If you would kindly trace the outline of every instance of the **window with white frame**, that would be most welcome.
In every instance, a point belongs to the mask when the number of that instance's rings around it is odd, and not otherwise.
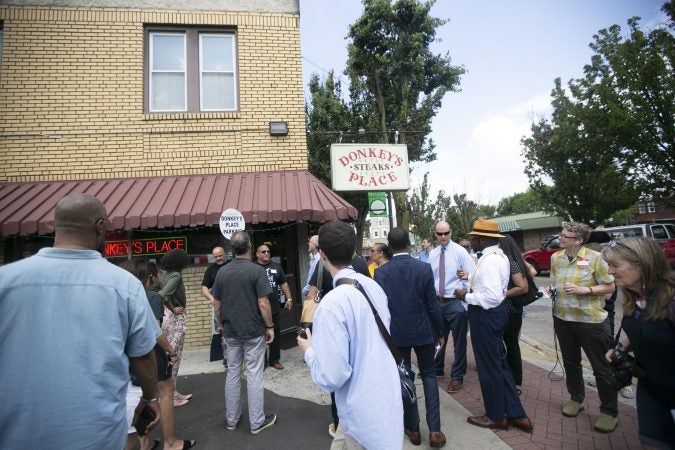
[[[237,83],[235,41],[235,32],[209,29],[189,28],[181,29],[147,27],[146,94],[146,110],[151,113],[162,112],[236,111],[237,107]]]
[[[656,212],[655,205],[653,201],[651,201],[647,203],[647,209],[648,213],[652,213]]]

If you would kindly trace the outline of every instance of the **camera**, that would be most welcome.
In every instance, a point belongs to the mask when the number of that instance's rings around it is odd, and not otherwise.
[[[618,391],[632,383],[632,379],[634,374],[639,377],[638,372],[643,370],[636,365],[634,357],[615,348],[612,354],[610,372],[607,378],[607,382],[610,387],[616,391]]]

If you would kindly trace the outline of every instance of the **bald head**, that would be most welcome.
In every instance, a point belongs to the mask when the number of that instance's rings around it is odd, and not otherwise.
[[[107,218],[107,213],[103,204],[94,196],[83,194],[71,194],[61,199],[56,206],[54,220],[56,229],[78,229],[89,228],[99,220]]]
[[[85,194],[72,194],[62,198],[56,205],[54,219],[56,236],[55,237],[55,247],[99,249],[103,243],[106,229],[107,213],[103,204],[96,197]]]
[[[318,235],[314,235],[309,238],[308,243],[308,247],[309,251],[313,254],[317,253],[319,248],[319,239]]]

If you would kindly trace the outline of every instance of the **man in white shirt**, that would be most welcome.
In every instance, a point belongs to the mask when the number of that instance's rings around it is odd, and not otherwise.
[[[466,354],[468,326],[468,315],[465,306],[455,298],[454,293],[455,289],[464,288],[466,283],[458,278],[457,271],[461,269],[469,273],[473,272],[475,266],[473,260],[469,255],[466,250],[451,240],[452,230],[448,222],[442,221],[435,225],[435,234],[439,245],[430,252],[428,261],[432,268],[439,305],[441,309],[444,325],[444,344],[435,360],[435,370],[437,376],[444,376],[444,363],[447,343],[450,331],[452,331],[454,350],[454,359],[450,374],[451,380],[447,389],[452,395],[461,390],[463,385],[463,378],[467,369],[467,359]]]
[[[503,335],[507,322],[507,313],[504,301],[510,275],[510,265],[508,259],[497,245],[501,236],[498,225],[495,221],[478,219],[474,222],[473,229],[469,234],[473,236],[472,247],[482,253],[475,270],[469,277],[469,290],[461,289],[455,290],[455,297],[469,304],[469,322],[472,332],[472,342],[486,415],[480,416],[472,416],[467,419],[469,423],[481,427],[495,429],[507,429],[510,425],[527,432],[532,432],[533,426],[522,405],[515,387],[515,381],[506,360],[503,344]]]
[[[348,278],[358,281],[370,298],[388,331],[391,317],[387,305],[386,295],[377,283],[368,277],[358,273],[350,266],[356,242],[355,230],[348,224],[339,221],[333,221],[322,225],[319,231],[321,261],[333,277],[334,289],[327,293],[315,311],[312,331],[306,330],[307,338],[298,335],[298,344],[309,367],[313,381],[322,390],[335,393],[335,398],[340,417],[339,425],[331,448],[399,450],[403,445],[403,410],[399,377],[394,359],[376,323],[373,312],[365,298],[353,285],[338,285],[339,279]]]
[[[319,260],[319,246],[318,235],[314,235],[309,238],[308,244],[308,249],[310,253],[310,260],[305,285],[302,290],[302,298],[305,299],[310,289],[310,281],[315,268]]]

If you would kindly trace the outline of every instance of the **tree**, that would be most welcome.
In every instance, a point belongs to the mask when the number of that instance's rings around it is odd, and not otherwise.
[[[639,195],[658,198],[670,205],[674,204],[673,180],[675,176],[675,73],[675,38],[666,28],[658,28],[646,34],[639,29],[639,18],[631,18],[628,22],[630,36],[624,40],[618,24],[599,31],[590,46],[595,53],[584,69],[584,77],[568,82],[569,95],[563,90],[559,78],[552,93],[553,114],[551,120],[543,119],[532,125],[532,136],[522,139],[526,170],[532,189],[542,197],[549,211],[578,220],[604,222],[616,211],[624,210],[637,201]],[[671,1],[662,8],[670,15],[670,26],[673,27],[673,5]],[[546,191],[544,183],[546,176],[553,180],[554,186]]]
[[[499,216],[504,216],[528,213],[545,210],[545,205],[540,195],[532,189],[528,189],[528,191],[511,195],[511,196],[502,198],[497,205],[496,212]]]
[[[629,37],[623,40],[619,25],[614,25],[598,32],[590,46],[595,52],[590,64],[584,68],[585,77],[575,82],[574,86],[582,96],[588,92],[596,92],[598,105],[611,118],[604,131],[614,137],[613,150],[617,152],[617,163],[640,192],[646,196],[658,198],[671,205],[675,205],[675,194],[672,188],[675,175],[675,38],[669,30],[662,27],[656,28],[647,34],[639,29],[639,17],[628,19]],[[661,8],[669,15],[670,28],[674,25],[672,0]]]
[[[637,193],[626,180],[626,174],[615,162],[616,153],[612,148],[613,136],[606,134],[607,121],[611,120],[606,114],[598,113],[596,99],[592,94],[579,99],[569,99],[558,78],[552,94],[553,115],[550,123],[546,118],[532,125],[532,136],[520,140],[524,147],[523,154],[526,160],[525,172],[530,181],[531,189],[543,199],[547,211],[565,217],[583,222],[602,221],[610,217],[613,212],[627,207],[637,200]],[[555,184],[548,188],[544,183],[546,176]],[[578,91],[573,91],[573,95],[579,95]]]
[[[478,219],[481,215],[481,206],[472,200],[467,199],[466,194],[454,194],[452,198],[454,205],[447,211],[446,220],[450,225],[453,231],[453,238],[456,240],[467,235],[467,233],[471,231],[474,221]]]
[[[346,73],[350,76],[352,88],[365,107],[370,116],[367,122],[378,130],[380,143],[390,143],[390,130],[399,130],[399,142],[408,146],[408,161],[433,161],[435,157],[433,140],[427,138],[431,131],[431,122],[437,111],[446,92],[458,90],[460,76],[465,72],[462,67],[452,66],[449,54],[439,55],[431,53],[430,44],[436,40],[436,29],[445,24],[446,20],[430,17],[429,12],[435,1],[423,3],[416,0],[363,0],[364,10],[362,15],[349,29],[348,59]],[[396,198],[398,222],[405,229],[408,225],[408,213],[405,207],[405,194],[398,194]]]
[[[445,216],[444,212],[447,210],[439,202],[431,203],[430,190],[428,179],[428,173],[425,172],[421,186],[412,190],[412,193],[407,200],[407,209],[410,213],[410,223],[411,227],[417,234],[420,238],[433,235],[435,224],[438,220],[437,212],[443,208],[443,214],[441,217]]]
[[[310,102],[305,106],[307,133],[308,131],[308,153],[309,171],[327,185],[331,186],[330,145],[335,142],[338,135],[334,130],[349,130],[358,125],[352,107],[343,100],[341,83],[335,79],[331,71],[322,84],[317,74],[313,74],[309,82]],[[361,192],[356,192],[346,193],[337,193],[355,207],[359,213],[356,224],[357,234],[357,254],[361,251],[365,219],[368,209],[367,193]]]

